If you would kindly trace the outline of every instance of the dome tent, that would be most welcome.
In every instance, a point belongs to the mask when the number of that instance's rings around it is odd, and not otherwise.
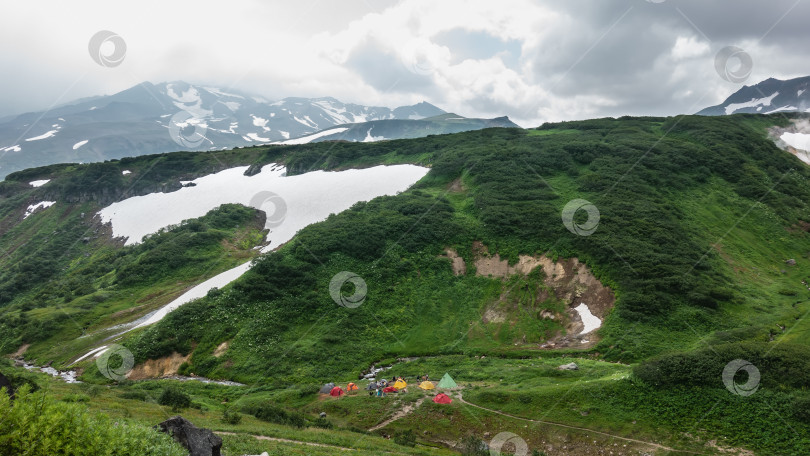
[[[432,382],[428,381],[424,381],[418,385],[418,387],[424,390],[432,390],[436,387],[435,386]]]
[[[343,395],[344,394],[345,394],[344,390],[337,386],[335,386],[330,392],[329,394],[334,397],[338,397]]]
[[[320,393],[323,394],[330,394],[331,390],[335,387],[335,384],[330,382],[330,383],[325,384],[320,390]]]
[[[439,393],[433,398],[433,402],[439,404],[448,404],[452,403],[452,399],[447,395],[443,393]]]

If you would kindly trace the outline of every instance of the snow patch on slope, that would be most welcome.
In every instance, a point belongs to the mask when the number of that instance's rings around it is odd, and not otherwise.
[[[332,135],[346,131],[349,128],[343,127],[335,128],[319,132],[311,135],[277,142],[272,143],[274,144],[291,145],[306,144],[318,138]]]
[[[88,140],[82,140],[73,145],[72,149],[75,150],[76,150],[85,145],[90,141]]]
[[[780,93],[776,92],[771,95],[767,97],[757,99],[753,98],[750,101],[741,103],[731,103],[725,107],[725,112],[727,115],[733,113],[737,110],[744,108],[750,107],[765,106],[770,106],[774,98]]]
[[[31,215],[36,211],[40,209],[45,209],[55,204],[55,201],[43,201],[38,203],[28,206],[23,218],[24,219],[28,218]]]
[[[43,180],[37,180],[29,182],[29,186],[30,185],[33,187],[40,187],[50,182],[50,179],[45,179]]]
[[[54,129],[56,130],[51,130],[43,134],[38,136],[25,139],[25,141],[33,141],[40,140],[55,136],[55,134],[60,130],[58,129]]]
[[[267,238],[273,248],[291,239],[297,231],[308,225],[325,219],[329,214],[341,212],[359,201],[366,201],[381,195],[392,195],[405,190],[425,175],[429,169],[413,165],[381,166],[366,169],[335,172],[318,171],[295,176],[286,176],[286,168],[267,165],[256,176],[244,176],[245,167],[233,168],[193,180],[195,186],[182,188],[171,193],[157,193],[134,197],[112,204],[98,212],[103,223],[112,223],[113,237],[125,237],[127,245],[137,244],[145,236],[156,232],[160,229],[179,224],[184,220],[200,217],[223,204],[236,203],[246,205],[257,204],[254,198],[260,192],[272,191],[284,200],[287,209],[282,223],[266,227],[272,229]],[[272,223],[278,217],[268,217]]]
[[[589,308],[585,303],[582,303],[578,306],[574,308],[578,313],[583,323],[584,327],[580,334],[586,334],[600,327],[602,323],[600,319],[591,312]]]

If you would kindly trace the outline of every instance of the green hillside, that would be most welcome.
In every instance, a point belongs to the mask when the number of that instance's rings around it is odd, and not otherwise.
[[[0,187],[0,351],[9,355],[28,343],[24,358],[62,368],[102,341],[105,328],[132,320],[170,301],[188,287],[255,256],[262,239],[263,214],[232,204],[153,236],[141,245],[122,247],[92,215],[104,205],[127,196],[176,187],[176,182],[233,166],[284,163],[292,173],[410,162],[430,167],[430,173],[407,192],[362,203],[303,230],[279,250],[259,257],[251,270],[234,284],[175,310],[157,324],[128,334],[121,343],[132,351],[137,364],[178,354],[186,358],[177,374],[239,381],[250,386],[209,388],[184,383],[204,423],[227,402],[248,415],[261,416],[267,404],[312,420],[326,410],[335,433],[369,429],[392,415],[395,405],[362,394],[333,400],[317,397],[320,383],[354,381],[369,365],[394,366],[385,375],[451,374],[463,388],[449,407],[422,401],[422,392],[410,391],[394,404],[420,405],[378,433],[415,433],[421,448],[483,437],[484,433],[507,429],[519,434],[535,450],[559,455],[565,441],[573,442],[570,454],[588,454],[590,441],[665,455],[677,449],[712,455],[722,447],[751,449],[758,454],[807,454],[810,450],[810,360],[810,287],[810,168],[772,143],[766,128],[787,123],[785,116],[734,115],[725,117],[621,118],[546,124],[534,130],[500,128],[371,144],[330,143],[149,156],[90,165],[58,165],[11,174]],[[111,397],[145,391],[140,399],[121,402],[135,420],[147,419],[154,394],[168,381],[124,381],[87,402],[104,411]],[[574,342],[570,308],[603,285],[613,292],[600,309],[605,318],[595,336]],[[731,394],[723,384],[723,366],[737,358],[750,361],[762,375],[758,390],[749,396]],[[561,215],[573,199],[586,199],[598,209],[600,221],[591,235],[578,235],[565,227]],[[360,306],[339,306],[330,292],[330,280],[344,270],[363,278],[368,290]],[[497,255],[515,269],[527,258],[558,267],[571,283],[540,268],[498,276],[477,268]],[[20,222],[26,205],[45,200],[57,201],[53,208]],[[221,429],[254,434],[271,432],[251,417],[249,422]],[[83,381],[107,384],[91,361],[82,361]],[[321,439],[283,426],[272,428],[272,436],[295,433],[294,441]],[[30,188],[27,181],[52,178],[46,187]],[[574,360],[581,366],[576,372],[555,369]],[[453,270],[453,254],[462,258],[466,271]],[[578,211],[572,222],[586,224],[586,211]],[[73,385],[58,385],[55,394],[68,394]],[[357,291],[344,283],[343,297]]]

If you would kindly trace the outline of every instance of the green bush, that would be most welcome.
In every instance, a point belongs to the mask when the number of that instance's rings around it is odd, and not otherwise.
[[[191,397],[187,394],[178,389],[173,387],[169,387],[164,390],[158,400],[158,404],[171,407],[173,411],[177,412],[183,409],[191,406]]]
[[[238,412],[233,410],[229,407],[227,407],[223,410],[222,419],[221,417],[222,422],[233,425],[238,425],[242,419],[242,415]]]
[[[416,438],[412,430],[408,429],[408,430],[398,432],[394,435],[394,439],[393,439],[395,443],[403,446],[414,447],[416,444]]]
[[[27,385],[17,391],[16,399],[12,402],[5,394],[0,396],[0,455],[59,455],[82,456],[110,455],[179,456],[187,455],[187,451],[169,437],[156,431],[149,427],[128,422],[120,419],[113,421],[105,415],[90,414],[83,405],[58,401],[43,391],[32,393]]]
[[[246,407],[243,411],[254,416],[262,421],[291,426],[298,428],[303,428],[307,426],[307,419],[302,415],[288,412],[280,407],[265,403],[255,404]]]

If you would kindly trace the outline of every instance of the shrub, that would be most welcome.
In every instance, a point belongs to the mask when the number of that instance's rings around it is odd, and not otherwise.
[[[230,406],[223,409],[222,422],[233,425],[237,425],[242,421],[242,416],[239,412],[231,410]]]
[[[116,455],[175,456],[187,455],[187,451],[165,434],[160,433],[149,427],[119,419],[114,422],[106,416],[89,413],[84,405],[61,402],[42,391],[32,393],[27,385],[17,391],[16,399],[12,401],[5,395],[0,395],[0,443],[0,455],[22,454],[45,455],[68,454],[74,456]]]
[[[247,407],[244,411],[252,415],[261,420],[273,423],[287,425],[299,428],[303,428],[307,426],[307,419],[302,415],[288,412],[282,408],[268,404],[255,404]]]
[[[177,412],[184,408],[187,408],[191,406],[191,399],[189,395],[173,387],[166,388],[158,399],[158,404],[166,406],[170,406],[174,412]]]
[[[403,446],[414,447],[416,444],[416,438],[412,430],[409,429],[404,431],[398,432],[395,435],[393,439],[395,443]]]

